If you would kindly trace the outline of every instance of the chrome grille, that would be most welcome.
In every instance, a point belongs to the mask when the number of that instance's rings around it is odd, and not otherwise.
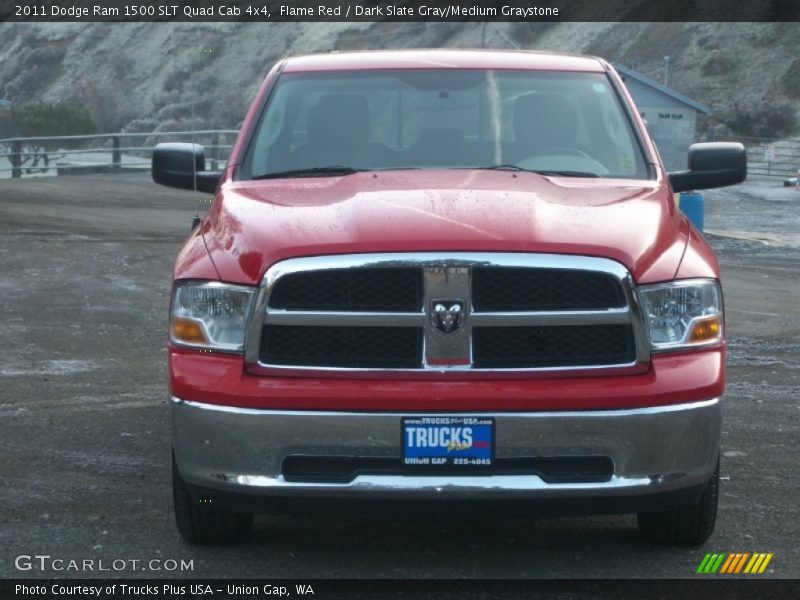
[[[499,372],[507,374],[557,370],[634,369],[649,361],[649,343],[630,274],[617,262],[596,257],[511,253],[418,253],[408,254],[340,255],[291,259],[277,263],[265,274],[245,341],[245,356],[249,371],[262,373],[347,375],[355,371],[380,373],[443,374],[454,371],[464,374]]]

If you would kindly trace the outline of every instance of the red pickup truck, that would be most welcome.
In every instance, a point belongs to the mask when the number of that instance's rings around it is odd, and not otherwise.
[[[170,311],[169,369],[172,404],[174,502],[178,528],[189,543],[217,543],[241,537],[251,526],[253,514],[376,507],[385,514],[413,506],[444,513],[487,508],[494,514],[636,513],[643,536],[657,543],[699,544],[714,528],[719,476],[720,408],[725,376],[725,331],[718,263],[706,242],[676,207],[672,193],[739,183],[747,176],[743,146],[730,143],[696,144],[689,149],[687,171],[667,173],[622,80],[608,63],[595,57],[527,52],[435,50],[330,54],[283,59],[270,71],[247,116],[224,171],[206,172],[203,147],[193,144],[161,144],[153,152],[153,179],[160,184],[214,193],[216,199],[177,257]]]

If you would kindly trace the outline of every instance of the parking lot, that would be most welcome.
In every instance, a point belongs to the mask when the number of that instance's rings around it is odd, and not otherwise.
[[[728,190],[707,192],[706,228],[722,264],[730,346],[728,387],[724,406],[721,506],[715,534],[705,546],[691,550],[648,546],[639,539],[634,516],[486,521],[393,520],[365,521],[325,518],[259,518],[250,541],[235,547],[195,548],[180,541],[172,517],[165,338],[171,263],[204,196],[157,187],[144,175],[120,174],[0,181],[0,477],[0,574],[4,577],[118,576],[265,577],[491,578],[518,577],[692,577],[705,552],[774,552],[766,577],[800,577],[800,480],[798,476],[800,437],[800,192],[771,183],[748,183]],[[110,572],[15,568],[15,557],[38,554],[66,560],[140,560]],[[168,561],[192,561],[192,570],[167,570]]]

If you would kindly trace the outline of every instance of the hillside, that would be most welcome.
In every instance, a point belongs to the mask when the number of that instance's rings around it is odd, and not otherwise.
[[[281,56],[331,50],[426,47],[480,47],[483,36],[487,47],[544,49],[595,54],[632,67],[660,81],[665,57],[670,56],[670,86],[712,108],[713,116],[740,134],[776,136],[796,133],[800,109],[800,59],[797,52],[800,23],[543,23],[539,24],[423,23],[325,23],[256,24],[236,23],[20,24],[4,23],[0,27],[0,97],[19,103],[40,99],[75,103],[91,110],[100,130],[161,131],[188,126],[193,107],[201,127],[237,127],[268,67]]]

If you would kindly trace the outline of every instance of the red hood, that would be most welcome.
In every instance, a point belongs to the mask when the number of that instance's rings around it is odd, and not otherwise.
[[[267,180],[225,183],[202,231],[212,259],[223,281],[257,285],[268,266],[284,258],[324,254],[419,251],[509,251],[591,255],[612,258],[625,265],[639,283],[671,279],[676,273],[688,239],[688,230],[665,189],[656,182],[545,177],[530,173],[499,171],[446,170],[428,171],[365,172],[342,177]]]

